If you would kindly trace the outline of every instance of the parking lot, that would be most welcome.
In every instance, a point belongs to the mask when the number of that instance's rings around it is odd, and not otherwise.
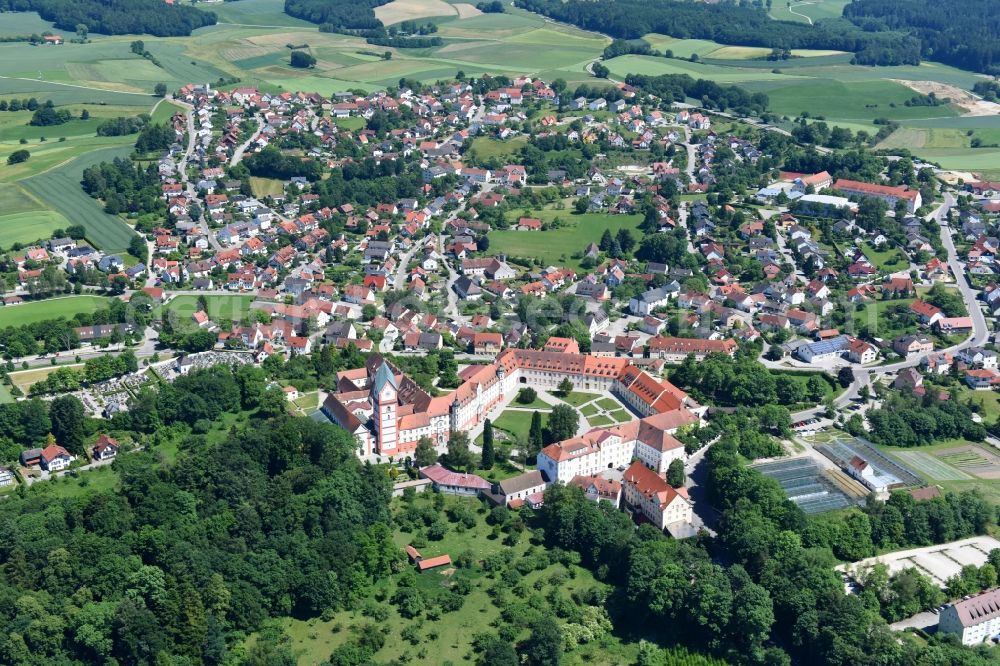
[[[879,562],[887,565],[890,575],[911,567],[915,567],[941,587],[945,587],[947,579],[960,573],[962,567],[966,565],[983,566],[991,549],[1000,548],[1000,541],[990,536],[978,536],[949,543],[897,552],[866,559],[847,565],[841,565],[838,569],[853,574],[861,569]]]

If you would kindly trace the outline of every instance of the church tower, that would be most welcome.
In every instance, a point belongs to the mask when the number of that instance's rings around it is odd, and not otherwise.
[[[395,378],[387,363],[383,362],[379,367],[372,383],[372,402],[374,407],[375,417],[374,421],[377,441],[377,453],[381,455],[394,455],[398,446],[397,419],[398,395],[398,386]]]

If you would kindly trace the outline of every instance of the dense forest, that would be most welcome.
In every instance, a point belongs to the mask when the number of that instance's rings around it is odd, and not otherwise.
[[[383,25],[376,17],[373,8],[386,4],[391,0],[351,0],[333,3],[329,0],[285,0],[285,12],[291,16],[321,25],[321,31],[336,32],[356,30],[376,30],[383,29]]]
[[[910,32],[919,38],[923,57],[961,68],[994,74],[1000,72],[1000,18],[995,0],[952,0],[946,3],[935,0],[856,0],[846,5],[844,15],[865,30],[894,30]]]
[[[860,64],[881,65],[919,64],[920,45],[918,40],[902,32],[888,31],[866,31],[842,19],[822,21],[815,25],[777,21],[770,18],[764,10],[727,3],[712,4],[667,0],[597,0],[589,2],[553,0],[518,0],[517,4],[524,8],[567,23],[622,39],[637,39],[650,32],[665,34],[678,38],[691,38],[713,40],[724,44],[789,49],[796,48],[835,49],[855,53],[855,61]]]
[[[53,22],[57,28],[74,32],[79,24],[86,25],[89,32],[105,34],[149,34],[157,36],[187,36],[195,29],[217,23],[215,14],[179,4],[168,4],[160,0],[0,0],[0,11],[37,11],[43,19]]]
[[[732,109],[742,113],[761,113],[767,109],[769,102],[767,95],[763,93],[750,93],[744,89],[733,85],[721,85],[710,80],[694,79],[686,74],[676,75],[672,74],[656,76],[638,75],[632,74],[627,77],[627,83],[668,101],[683,101],[688,97],[698,99],[708,108],[714,108],[722,110]]]
[[[886,503],[871,499],[867,508],[830,519],[808,517],[786,497],[776,482],[747,467],[740,452],[746,449],[743,440],[760,436],[751,425],[726,416],[720,424],[720,439],[706,454],[713,505],[721,511],[718,539],[711,540],[668,540],[645,524],[636,531],[621,513],[604,504],[589,503],[578,489],[556,486],[547,491],[540,518],[548,547],[575,551],[598,578],[617,586],[608,604],[612,616],[624,616],[633,635],[654,633],[692,648],[710,651],[732,663],[837,665],[862,664],[963,664],[967,666],[995,663],[991,658],[934,636],[928,645],[891,632],[880,615],[882,599],[873,594],[847,595],[834,567],[838,558],[853,559],[874,555],[875,547],[925,545],[982,533],[996,523],[996,509],[975,493],[952,494],[921,504],[902,492]]]
[[[83,190],[93,197],[101,199],[105,202],[105,211],[111,214],[132,213],[166,212],[166,207],[162,197],[159,175],[154,165],[143,167],[123,158],[117,158],[112,162],[105,162],[86,168],[83,173],[82,184]]]
[[[311,616],[324,609],[342,608],[364,595],[372,581],[389,573],[402,556],[387,528],[389,490],[387,476],[356,461],[349,433],[302,418],[280,417],[260,422],[216,446],[195,446],[175,467],[157,469],[148,453],[130,454],[117,462],[122,486],[117,490],[58,500],[39,497],[3,502],[0,519],[6,532],[0,551],[3,567],[0,662],[7,664],[162,664],[223,664],[233,630],[253,630],[271,615]]]

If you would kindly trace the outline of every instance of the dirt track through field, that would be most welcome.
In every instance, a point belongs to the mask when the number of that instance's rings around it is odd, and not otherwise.
[[[963,116],[975,117],[1000,115],[1000,104],[986,101],[971,93],[955,86],[937,82],[889,79],[919,93],[926,95],[933,93],[939,99],[950,99],[954,105],[964,110]]]

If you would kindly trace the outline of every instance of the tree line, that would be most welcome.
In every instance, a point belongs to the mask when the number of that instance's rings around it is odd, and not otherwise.
[[[110,214],[129,213],[145,213],[154,212],[165,213],[166,205],[162,198],[161,182],[155,165],[144,167],[124,158],[116,158],[111,162],[104,162],[84,169],[81,182],[84,191],[93,197],[103,200],[105,212]]]
[[[119,489],[58,500],[36,494],[4,502],[0,512],[8,536],[0,547],[0,561],[4,566],[3,596],[11,601],[0,612],[0,662],[31,665],[41,658],[60,663],[186,664],[225,664],[231,648],[271,617],[286,615],[305,617],[350,606],[368,594],[373,583],[393,572],[403,554],[391,541],[388,476],[376,468],[362,465],[353,454],[354,439],[345,431],[302,418],[279,416],[262,420],[214,445],[195,434],[184,440],[180,460],[171,467],[160,467],[151,453],[131,453],[115,462],[121,479]]]
[[[57,28],[75,32],[81,24],[90,32],[114,35],[147,33],[157,36],[188,36],[195,29],[216,24],[215,13],[202,11],[191,6],[165,3],[160,0],[0,0],[0,11],[21,12],[35,11],[45,20],[54,23]]]
[[[729,3],[716,4],[681,2],[670,0],[607,0],[563,2],[559,0],[518,0],[518,6],[585,29],[603,33],[619,39],[637,39],[648,33],[660,33],[683,39],[706,39],[724,44],[787,49],[831,49],[852,52],[857,64],[882,65],[920,64],[920,41],[902,31],[875,30],[867,31],[843,19],[820,21],[814,25],[772,20],[764,9]]]
[[[987,433],[985,426],[972,420],[972,410],[953,395],[944,401],[940,399],[936,388],[929,386],[923,397],[910,392],[891,392],[880,407],[867,413],[871,429],[869,437],[876,443],[891,446],[910,447],[953,438],[963,438],[973,441],[983,441]],[[852,421],[848,425],[854,430],[858,424]]]
[[[960,68],[993,74],[1000,73],[1000,18],[996,11],[996,5],[990,0],[953,0],[945,4],[931,0],[855,0],[844,7],[844,16],[865,30],[887,30],[911,33],[918,39],[922,56]]]
[[[631,74],[626,78],[626,82],[668,102],[677,101],[682,102],[689,97],[701,100],[706,107],[723,110],[732,109],[743,115],[758,114],[767,109],[769,102],[767,95],[763,93],[750,93],[741,87],[730,85],[721,85],[713,81],[693,78],[685,74],[678,75],[674,74],[654,76]],[[708,7],[713,5],[691,5]]]

